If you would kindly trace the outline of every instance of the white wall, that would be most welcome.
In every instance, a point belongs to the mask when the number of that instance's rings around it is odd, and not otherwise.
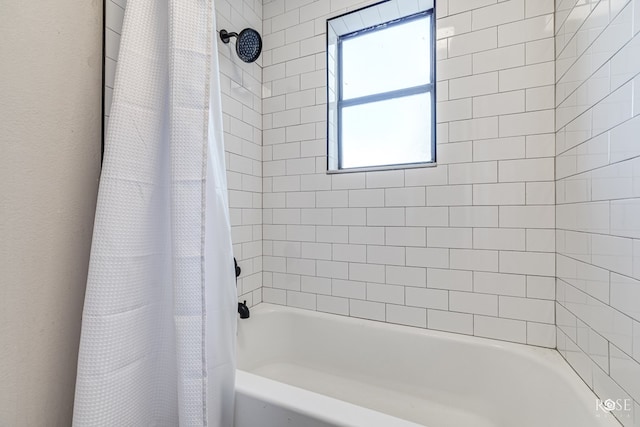
[[[438,167],[432,168],[326,176],[325,105],[325,19],[373,2],[316,0],[264,0],[264,171],[264,301],[309,309],[544,346],[555,347],[554,289],[555,264],[554,151],[554,91],[553,0],[445,0],[437,1]]]
[[[0,163],[0,426],[69,426],[71,422],[80,327],[100,166],[100,153],[102,53],[102,4],[96,1],[63,0],[54,2],[0,2]]]
[[[640,0],[577,2],[573,0],[557,1],[556,44],[557,209],[557,348],[589,386],[603,399],[633,399],[635,403],[635,424],[631,411],[615,411],[623,425],[640,426],[640,186],[640,51]]]
[[[243,63],[235,54],[235,39],[227,46],[218,39],[223,115],[224,137],[234,253],[242,269],[242,274],[238,281],[239,300],[247,300],[248,306],[261,302],[262,262],[262,164],[261,151],[262,137],[261,58],[251,64]],[[106,0],[105,26],[106,30],[105,63],[105,125],[108,123],[126,0]],[[248,26],[262,32],[262,0],[244,0],[240,2],[231,0],[216,0],[217,30],[226,29],[230,32],[239,32]]]

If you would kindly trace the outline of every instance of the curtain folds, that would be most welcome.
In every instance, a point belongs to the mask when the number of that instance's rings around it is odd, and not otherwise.
[[[127,3],[97,207],[81,337],[74,414],[74,426],[233,426],[236,319],[236,296],[225,171],[214,5],[212,0],[131,0]]]

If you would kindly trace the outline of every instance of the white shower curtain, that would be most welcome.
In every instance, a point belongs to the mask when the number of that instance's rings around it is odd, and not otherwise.
[[[82,328],[74,412],[74,426],[233,426],[236,315],[237,305],[225,173],[214,7],[213,0],[128,0],[126,11],[98,200]]]

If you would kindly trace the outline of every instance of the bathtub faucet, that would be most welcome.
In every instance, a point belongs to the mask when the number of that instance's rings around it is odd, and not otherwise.
[[[246,304],[246,300],[242,303],[238,302],[238,312],[240,316],[241,319],[245,319],[250,317],[250,311],[247,305]]]

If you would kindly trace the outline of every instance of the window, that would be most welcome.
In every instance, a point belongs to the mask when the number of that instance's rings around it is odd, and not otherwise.
[[[424,1],[408,2],[399,0],[381,3],[327,20],[328,171],[332,173],[423,166],[435,163],[435,124],[434,27],[433,6],[418,8]],[[415,3],[413,10],[408,3]]]

